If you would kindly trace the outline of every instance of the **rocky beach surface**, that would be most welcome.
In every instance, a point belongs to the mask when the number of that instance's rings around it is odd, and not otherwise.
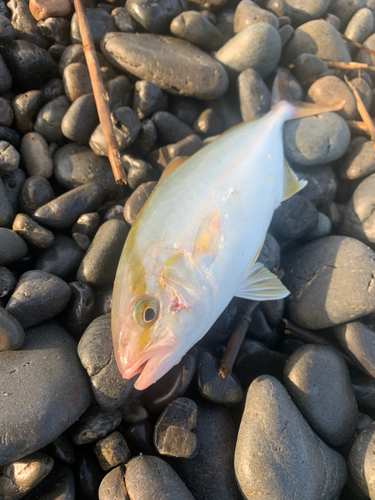
[[[84,1],[106,90],[117,142],[128,179],[126,187],[114,181],[95,104],[73,2],[66,0],[0,0],[0,500],[269,500],[375,500],[375,149],[360,106],[375,118],[375,0],[132,0]],[[190,156],[231,127],[261,116],[270,110],[272,82],[278,68],[285,68],[290,98],[326,106],[345,100],[342,111],[289,121],[284,128],[284,156],[308,186],[277,208],[258,260],[271,270],[284,270],[283,281],[292,294],[285,299],[261,303],[255,310],[231,374],[224,380],[217,372],[231,333],[244,314],[247,302],[234,298],[204,338],[164,377],[142,392],[120,376],[114,357],[110,322],[112,287],[120,255],[130,229],[169,161],[179,156]]]

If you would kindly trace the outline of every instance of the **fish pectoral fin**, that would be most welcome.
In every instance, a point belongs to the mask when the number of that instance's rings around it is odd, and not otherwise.
[[[293,171],[289,165],[286,159],[284,159],[284,182],[283,201],[289,198],[304,188],[307,184],[307,180],[299,180],[297,176]]]
[[[159,180],[159,184],[164,181],[167,177],[180,167],[189,157],[185,156],[180,156],[182,157],[177,157],[171,160],[171,161],[165,168]]]
[[[260,263],[255,263],[243,279],[238,290],[234,295],[238,297],[257,301],[274,300],[284,298],[290,293],[278,278]]]
[[[192,256],[194,260],[204,255],[209,254],[213,259],[217,256],[219,248],[221,233],[221,215],[219,209],[212,209],[203,220],[199,228],[194,242],[194,246]]]

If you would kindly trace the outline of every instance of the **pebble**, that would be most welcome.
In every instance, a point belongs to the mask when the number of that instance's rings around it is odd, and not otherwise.
[[[283,316],[285,303],[285,299],[277,299],[265,301],[261,303],[261,307],[264,313],[267,320],[268,324],[272,327],[278,324],[281,320]]]
[[[64,116],[61,125],[62,132],[65,137],[79,144],[88,145],[91,134],[95,129],[99,122],[98,115],[93,94],[89,93],[78,97],[71,105]]]
[[[292,22],[293,26],[299,26],[312,20],[321,18],[327,11],[330,5],[330,0],[306,1],[302,2],[302,3],[295,0],[285,0],[290,9],[290,15]]]
[[[64,86],[63,82],[61,78],[53,78],[49,80],[45,83],[45,84],[41,86],[41,90],[43,97],[46,101],[50,101],[64,94]]]
[[[358,418],[358,409],[351,383],[348,369],[344,360],[336,350],[330,347],[319,345],[306,345],[297,349],[287,361],[284,372],[285,386],[294,402],[315,432],[328,444],[332,446],[342,446],[348,443],[354,436]]]
[[[0,42],[1,44],[5,44],[11,42],[15,39],[15,32],[13,27],[9,19],[3,15],[0,15]]]
[[[172,20],[182,12],[187,9],[187,4],[185,0],[159,0],[157,3],[152,0],[128,0],[125,5],[128,12],[143,28],[152,33],[163,33],[167,32]]]
[[[55,196],[52,188],[48,180],[40,176],[30,176],[25,181],[22,186],[19,197],[20,208],[22,212],[30,216],[41,206],[52,200]]]
[[[104,157],[97,157],[89,147],[73,143],[69,143],[57,150],[53,157],[54,169],[54,175],[60,184],[67,189],[71,189],[94,182],[104,188],[109,198],[119,198],[123,193],[123,188],[115,183],[108,158]]]
[[[195,45],[208,52],[211,52],[219,49],[224,43],[224,38],[221,32],[208,20],[200,13],[193,10],[189,11],[186,11],[174,18],[170,25],[170,30],[172,34]]]
[[[294,34],[294,29],[290,24],[286,24],[286,25],[281,27],[278,31],[281,41],[282,49],[283,49],[292,37]]]
[[[148,154],[145,159],[154,167],[161,171],[176,157],[191,156],[203,146],[202,140],[195,134],[187,137],[176,143],[165,146],[157,149]]]
[[[72,427],[70,433],[73,443],[77,445],[83,445],[92,443],[97,441],[97,440],[107,436],[119,426],[122,418],[120,412],[116,410],[110,411],[106,411],[94,405],[90,407]]]
[[[120,406],[127,398],[132,390],[133,386],[134,380],[127,380],[123,379],[118,369],[114,356],[111,332],[111,321],[110,314],[106,314],[95,319],[87,328],[82,336],[78,346],[78,354],[82,364],[87,371],[90,378],[94,396],[98,404],[105,410],[114,410]]]
[[[218,134],[223,131],[223,120],[220,114],[215,109],[211,108],[206,108],[198,117],[195,121],[193,125],[193,130],[198,133],[210,136]]]
[[[10,202],[14,213],[17,213],[18,209],[18,200],[20,192],[25,181],[26,175],[22,169],[18,168],[10,173],[3,176],[2,179],[7,197]]]
[[[158,457],[141,455],[128,462],[126,466],[125,482],[129,497],[133,500],[141,500],[154,497],[163,500],[175,498],[181,500],[194,500],[194,498],[185,485],[173,469],[165,461]]]
[[[0,227],[0,238],[1,242],[0,249],[0,265],[5,266],[14,262],[24,257],[27,253],[27,246],[23,239],[15,232],[11,230],[6,228]]]
[[[357,146],[350,151],[348,151],[338,163],[339,166],[336,171],[338,176],[343,179],[353,180],[368,176],[371,174],[375,173],[375,152],[372,141],[365,141],[365,142]]]
[[[192,126],[194,122],[201,112],[202,110],[202,106],[201,102],[197,99],[190,98],[182,96],[169,96],[169,105],[168,107],[169,111],[182,121],[188,125]]]
[[[329,6],[329,12],[335,15],[340,19],[342,27],[345,27],[356,12],[357,11],[362,8],[366,6],[366,0],[355,0],[348,2],[345,0],[336,0],[333,4]]]
[[[45,500],[70,500],[74,498],[75,494],[75,485],[73,473],[69,467],[57,464],[45,479],[24,498],[24,500],[38,500],[42,498]]]
[[[338,186],[337,178],[333,169],[329,164],[326,164],[321,166],[318,165],[310,167],[304,167],[298,170],[298,177],[308,181],[307,186],[299,193],[307,200],[317,207],[320,207],[329,203],[332,202],[335,196]]]
[[[0,464],[7,464],[43,447],[61,435],[86,409],[91,401],[91,393],[88,380],[76,354],[76,343],[72,338],[61,326],[54,322],[47,322],[30,329],[28,331],[21,351],[7,351],[0,353],[2,391],[9,396],[3,397],[0,414],[1,425]]]
[[[372,91],[370,85],[372,86],[372,82],[368,83],[362,74],[360,76],[350,81],[351,85],[356,89],[360,96],[367,110],[370,111],[373,97]],[[355,118],[359,118],[358,110]]]
[[[40,253],[35,263],[35,269],[49,273],[64,279],[69,277],[76,271],[82,260],[84,254],[77,246],[71,238],[62,234],[57,234],[53,243],[49,248]]]
[[[222,63],[227,70],[231,73],[237,74],[249,68],[251,68],[258,72],[262,77],[266,77],[274,71],[279,61],[281,53],[281,40],[277,30],[272,26],[264,22],[252,24],[244,29],[232,38],[215,54],[215,58]]]
[[[356,439],[350,451],[348,462],[349,470],[356,483],[367,497],[375,498],[375,485],[373,480],[374,458],[374,454],[370,451],[374,449],[375,443],[375,422],[372,422],[366,429],[362,431]]]
[[[101,225],[83,259],[77,273],[77,280],[90,286],[94,287],[104,287],[112,285],[114,281],[117,267],[124,244],[129,231],[128,225],[123,221],[116,219],[110,219]]]
[[[280,500],[290,495],[307,500],[329,500],[337,497],[346,481],[347,475],[346,462],[340,454],[332,450],[314,433],[291,400],[287,392],[278,380],[268,375],[264,375],[253,381],[248,391],[245,408],[240,425],[235,452],[235,471],[237,480],[245,499],[266,499]],[[298,440],[294,439],[298,435]]]
[[[129,500],[125,484],[125,465],[119,465],[108,473],[103,479],[99,486],[98,495],[99,500]]]
[[[48,18],[47,20],[39,21],[37,24],[38,29],[40,30],[41,34],[56,44],[68,45],[70,42],[70,23],[67,19],[61,18]]]
[[[7,296],[8,294],[12,292],[15,286],[16,282],[15,276],[13,274],[10,270],[5,267],[1,266],[0,267],[0,298]]]
[[[21,152],[28,176],[40,176],[47,179],[51,177],[53,173],[53,164],[51,156],[48,149],[48,144],[43,136],[36,132],[30,132],[23,136],[21,143]]]
[[[89,286],[78,281],[69,282],[69,286],[71,290],[71,298],[60,319],[61,322],[74,337],[79,339],[84,331],[93,319],[95,304],[95,298],[93,290]]]
[[[86,235],[90,238],[93,238],[100,225],[100,215],[96,212],[88,213],[84,214],[78,218],[77,222],[72,226],[72,232],[78,232]]]
[[[270,93],[261,76],[254,69],[250,68],[241,73],[238,77],[237,82],[241,114],[243,121],[246,121],[254,119],[268,112],[270,108],[271,98]]]
[[[356,62],[360,62],[365,63],[370,65],[374,64],[375,58],[373,55],[363,50],[359,50],[359,51],[355,59]],[[368,48],[372,50],[374,50],[375,42],[375,35],[373,32],[363,43],[363,45]]]
[[[68,464],[73,464],[76,459],[73,444],[66,434],[62,434],[57,438],[49,445],[48,449],[53,456],[64,462]]]
[[[30,12],[37,21],[44,20],[51,17],[64,17],[70,14],[71,8],[69,0],[49,0],[48,2],[44,0],[30,0],[29,5]]]
[[[53,459],[44,453],[35,453],[6,465],[2,470],[0,477],[0,490],[2,493],[4,499],[17,500],[24,497],[27,493],[40,483],[50,472],[54,464]]]
[[[196,367],[196,357],[195,352],[190,351],[182,357],[181,361],[176,365],[165,375],[154,384],[141,392],[140,400],[149,412],[158,414],[173,400],[184,395],[188,388],[192,380]]]
[[[37,24],[30,12],[27,0],[11,0],[7,3],[7,7],[11,10],[11,22],[17,39],[29,42],[35,44],[40,47],[44,48],[48,48],[48,43],[37,28]]]
[[[300,165],[307,166],[324,164],[339,159],[347,151],[350,141],[350,132],[345,120],[335,113],[325,113],[325,114],[289,121],[284,127],[284,152],[288,161]]]
[[[116,7],[111,14],[114,18],[116,25],[119,30],[123,32],[134,33],[139,31],[140,26],[138,22],[128,13],[125,7]]]
[[[131,107],[133,99],[133,89],[129,79],[125,75],[121,75],[107,81],[105,85],[108,93],[110,110],[114,110],[118,108],[126,106]]]
[[[19,349],[22,345],[24,341],[25,337],[24,329],[18,321],[2,307],[0,307],[0,351],[13,350]]]
[[[14,217],[12,206],[7,196],[3,182],[0,178],[0,227],[10,226]]]
[[[117,32],[117,27],[113,16],[112,16],[104,10],[99,8],[92,8],[87,10],[86,14],[88,23],[90,28],[95,46],[98,47],[103,36],[104,36],[108,33]],[[73,44],[81,44],[82,42],[76,13],[74,13],[71,20],[71,40]]]
[[[177,142],[184,139],[190,135],[194,135],[194,131],[190,127],[170,113],[166,111],[158,111],[153,114],[151,118],[155,125],[156,126],[157,134],[159,140],[168,144]]]
[[[267,269],[271,270],[274,268],[279,269],[280,265],[280,248],[279,244],[276,239],[272,235],[269,231],[267,234],[257,261],[263,264]]]
[[[328,236],[307,244],[286,255],[281,265],[285,273],[283,281],[286,287],[290,290],[291,294],[287,300],[289,313],[291,320],[303,328],[312,329],[321,329],[350,321],[373,312],[374,308],[373,296],[375,291],[369,284],[373,278],[375,256],[374,252],[360,241],[344,236]]]
[[[9,70],[2,56],[0,54],[0,93],[4,93],[11,89],[13,81],[12,75]]]
[[[188,459],[192,458],[196,455],[197,447],[197,436],[192,431],[196,428],[198,408],[195,402],[188,398],[178,398],[168,404],[157,420],[154,430],[154,445],[159,454]]]
[[[355,98],[347,85],[340,79],[334,76],[325,76],[318,79],[312,84],[307,93],[307,100],[323,106],[328,106],[341,101],[345,101],[345,106],[337,113],[347,120],[355,119],[357,108]]]
[[[24,40],[16,40],[5,45],[1,53],[6,63],[11,70],[14,85],[21,89],[30,90],[37,89],[42,84],[57,74],[57,65],[48,51],[39,46]],[[3,85],[7,82],[2,80]],[[2,73],[0,63],[0,74]],[[6,91],[2,89],[2,92]]]
[[[189,489],[196,500],[238,500],[242,498],[237,486],[233,469],[233,460],[236,436],[236,430],[230,414],[227,409],[219,405],[214,405],[195,397],[198,409],[197,425],[195,431],[198,443],[197,455],[189,460],[169,459],[170,463]]]
[[[204,99],[212,99],[220,96],[225,93],[228,87],[228,78],[226,72],[219,63],[198,48],[184,41],[174,38],[148,34],[116,33],[109,33],[102,39],[101,46],[103,53],[112,63],[142,80],[148,80],[169,93],[177,95],[182,95]]]
[[[0,125],[11,126],[13,122],[13,120],[14,114],[11,106],[6,99],[2,98],[0,98]],[[1,40],[1,36],[0,34],[0,38]]]
[[[197,381],[198,391],[202,397],[213,403],[222,404],[229,406],[239,403],[243,398],[243,391],[240,383],[236,376],[232,373],[224,379],[219,374],[219,369],[220,361],[216,358],[207,350],[201,349],[198,356],[197,371]]]
[[[327,236],[331,234],[332,226],[331,220],[324,214],[318,211],[318,220],[317,224],[314,229],[313,229],[304,237],[304,241],[310,241],[321,238]]]
[[[270,347],[270,342],[272,345],[272,338],[274,337],[274,333],[272,329],[267,320],[266,316],[261,308],[256,308],[252,315],[252,319],[250,324],[247,335],[249,338],[257,340],[261,342]]]
[[[66,96],[60,96],[46,104],[41,108],[37,116],[34,128],[35,132],[39,133],[48,142],[56,142],[62,139],[63,135],[61,129],[61,122],[70,105],[69,101]]]
[[[362,8],[355,13],[350,20],[346,28],[344,33],[347,38],[349,38],[355,42],[362,44],[374,31],[374,16],[373,11],[368,8]],[[348,44],[348,49],[352,56],[356,53],[356,48]]]
[[[137,157],[130,155],[126,154],[121,156],[121,160],[124,167],[127,173],[127,179],[129,187],[133,190],[137,189],[141,184],[151,181],[155,181],[159,177],[159,173],[147,162]]]
[[[331,25],[338,31],[340,30],[341,26],[341,22],[339,18],[336,15],[329,13],[325,16],[324,20]]]
[[[141,120],[151,117],[156,111],[166,111],[168,106],[168,100],[167,95],[163,92],[153,83],[145,80],[140,80],[135,83],[134,90],[133,109]]]
[[[20,235],[26,242],[35,247],[39,249],[44,249],[50,247],[53,243],[55,238],[52,232],[44,228],[37,223],[29,216],[25,214],[18,213],[14,219],[12,229]]]
[[[96,210],[101,204],[105,195],[105,190],[101,185],[93,183],[88,183],[70,190],[37,209],[33,217],[38,221],[50,227],[60,229],[69,227],[84,213]]]
[[[121,433],[116,431],[97,442],[94,447],[94,451],[97,458],[102,469],[106,471],[126,462],[130,457],[130,451],[125,439]]]
[[[250,0],[241,0],[238,4],[235,11],[233,27],[234,33],[238,33],[247,27],[252,24],[259,23],[268,23],[278,30],[279,24],[278,19],[276,15],[269,11],[261,8],[256,5]]]
[[[149,118],[141,122],[141,128],[136,140],[132,146],[135,152],[142,156],[146,156],[154,147],[157,139],[157,135],[156,128],[154,124]]]
[[[114,132],[120,153],[124,150],[136,140],[141,127],[141,123],[138,117],[130,107],[125,106],[115,110],[111,115],[112,121],[114,128]],[[107,148],[103,133],[101,123],[95,129],[90,138],[89,145],[96,155],[106,156],[108,155]]]
[[[20,94],[13,99],[12,104],[17,128],[23,135],[34,130],[34,122],[39,111],[44,103],[43,93],[39,90],[32,90],[21,94]]]
[[[375,383],[373,378],[368,376],[362,371],[356,370],[355,368],[351,368],[350,373],[352,385],[358,405],[366,411],[375,408]]]
[[[68,284],[58,277],[43,271],[36,270],[25,272],[20,278],[15,289],[6,306],[6,310],[16,318],[24,328],[29,328],[55,316],[63,310],[69,301],[71,293]]]
[[[119,409],[122,415],[124,421],[130,424],[142,423],[150,416],[140,400],[140,393],[135,388],[121,405]],[[143,433],[141,429],[139,433],[135,433],[139,439],[137,449],[139,448],[143,454],[156,454],[155,450],[152,443],[152,428],[150,423],[149,425],[151,429],[150,434],[150,440],[149,435],[147,431],[147,440]],[[125,438],[128,439],[128,432],[126,432]],[[147,441],[147,445],[145,441]]]
[[[18,150],[19,150],[20,146],[20,138],[17,132],[11,128],[3,126],[0,126],[0,141],[4,141],[9,143]]]
[[[339,34],[335,28],[323,20],[318,19],[304,23],[295,30],[293,37],[283,51],[283,61],[287,64],[295,59],[302,54],[309,53],[316,55],[319,59],[340,62],[350,62],[351,58],[346,45],[341,39]]]
[[[156,455],[156,451],[153,445],[153,427],[148,420],[142,420],[130,426],[125,433],[125,437],[132,452],[132,457],[140,454],[147,455]]]
[[[312,203],[302,196],[297,194],[286,200],[275,210],[271,224],[271,230],[277,235],[287,239],[298,239],[306,235],[316,227],[318,220],[318,212]]]
[[[272,12],[278,17],[284,17],[286,16],[290,18],[291,14],[291,8],[288,3],[284,0],[267,0],[265,7],[268,10]]]
[[[92,94],[92,89],[91,82],[87,66],[83,63],[77,62],[73,62],[65,67],[63,74],[63,80],[65,93],[69,100],[73,102],[80,97],[86,94]]]
[[[138,215],[146,201],[155,187],[158,182],[151,181],[142,184],[133,192],[126,202],[124,208],[124,217],[126,222],[131,226],[133,225]]]
[[[76,483],[76,489],[75,493],[77,499],[97,500],[99,486],[105,474],[103,470],[100,467],[97,459],[92,451],[87,447],[81,449],[74,467],[75,477],[80,479]]]

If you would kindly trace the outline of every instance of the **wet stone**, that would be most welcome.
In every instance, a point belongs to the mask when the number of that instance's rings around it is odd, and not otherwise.
[[[346,123],[342,118],[335,113],[328,113],[311,117],[293,120],[287,123],[284,128],[284,148],[286,159],[299,165],[308,166],[324,164],[339,159],[346,151],[350,142],[350,132]]]
[[[37,223],[29,216],[25,214],[18,213],[13,222],[12,229],[20,235],[26,242],[35,247],[39,249],[44,249],[50,247],[53,243],[55,238],[52,232],[44,228]]]
[[[275,300],[264,301],[261,303],[261,307],[266,317],[268,323],[271,327],[277,325],[281,320],[283,316],[284,311],[285,299],[277,299]]]
[[[86,252],[91,243],[91,239],[86,235],[81,233],[74,233],[73,231],[72,236],[73,240],[80,249],[84,252]]]
[[[365,495],[371,498],[374,498],[375,492],[375,487],[372,473],[374,466],[374,455],[372,451],[375,445],[375,422],[373,422],[364,430],[360,434],[355,441],[351,449],[348,462],[349,470],[355,481]]]
[[[158,139],[166,143],[175,143],[186,138],[191,135],[194,135],[194,131],[190,127],[170,113],[166,111],[159,111],[154,113],[151,118],[154,123],[155,124],[158,136]]]
[[[225,93],[228,87],[228,78],[223,67],[207,54],[187,42],[171,37],[166,37],[148,34],[112,33],[106,35],[101,42],[101,47],[104,54],[112,63],[142,80],[149,80],[163,90],[173,94],[190,96],[202,99],[212,99]]]
[[[253,69],[249,68],[241,73],[238,77],[237,81],[237,85],[239,97],[241,114],[243,121],[251,120],[264,114],[269,111],[271,99],[270,93],[261,76]]]
[[[167,32],[172,19],[179,15],[182,11],[187,10],[187,4],[185,0],[161,0],[156,3],[151,0],[128,0],[126,3],[126,8],[130,15],[142,26],[148,31],[152,33],[163,33]]]
[[[12,13],[11,18],[11,22],[17,39],[33,43],[42,48],[47,48],[48,43],[38,30],[36,21],[32,16],[29,9],[28,2],[25,0],[11,0],[6,4]]]
[[[202,397],[213,403],[222,404],[229,406],[239,403],[243,397],[243,393],[241,385],[235,374],[231,374],[227,377],[223,378],[219,375],[218,371],[220,363],[218,359],[213,356],[208,350],[201,350],[198,355],[197,370],[197,378],[198,390]]]
[[[65,93],[71,102],[73,102],[79,97],[83,95],[92,93],[92,88],[89,74],[87,66],[84,64],[79,62],[75,62],[66,66],[63,73],[63,78]]]
[[[133,90],[129,80],[125,75],[121,75],[106,82],[105,86],[107,90],[109,99],[109,106],[112,111],[118,108],[126,106],[131,107],[133,100]]]
[[[39,208],[34,214],[34,218],[39,222],[53,228],[66,228],[70,226],[84,213],[96,210],[101,204],[105,195],[105,191],[103,187],[97,184],[92,183],[88,183],[73,189],[58,197]]]
[[[51,156],[48,149],[48,144],[43,136],[36,132],[30,132],[23,136],[21,143],[21,152],[28,176],[39,176],[44,177],[47,179],[51,177],[53,173],[53,164]]]
[[[266,23],[255,23],[244,29],[231,39],[215,54],[215,58],[223,64],[226,69],[235,74],[239,73],[251,67],[263,77],[268,76],[276,67],[279,61],[281,53],[281,39],[276,29],[272,26]]]
[[[105,474],[103,470],[100,467],[97,459],[91,449],[85,446],[80,452],[74,467],[74,477],[79,479],[76,483],[76,498],[88,499],[93,500],[97,500],[99,486]]]
[[[43,93],[39,90],[31,90],[15,97],[12,103],[17,129],[24,134],[33,131],[34,127],[34,122],[39,111],[44,103]]]
[[[63,118],[61,125],[61,130],[65,137],[80,144],[88,145],[91,134],[95,129],[99,122],[98,115],[93,94],[87,94],[79,97],[74,101],[67,111]]]
[[[209,52],[217,50],[224,44],[224,38],[221,32],[208,20],[201,13],[191,10],[182,13],[173,19],[170,26],[170,30],[172,34],[193,44]]]
[[[75,492],[75,486],[73,473],[69,467],[57,464],[43,481],[26,496],[25,495],[24,500],[38,500],[42,498],[45,500],[53,500],[57,499],[66,500],[74,498]]]
[[[223,130],[223,120],[221,116],[215,109],[211,108],[206,108],[197,118],[193,125],[193,130],[198,133],[210,136],[215,135],[219,133]]]
[[[190,156],[192,155],[201,148],[203,144],[201,139],[195,134],[187,137],[176,143],[165,146],[155,150],[148,154],[145,159],[153,166],[162,170],[171,162],[171,160],[179,156]]]
[[[0,307],[0,351],[10,350],[14,350],[19,349],[22,345],[24,341],[25,337],[24,329],[16,319],[4,309],[5,308]],[[0,270],[1,273],[1,267]]]
[[[234,22],[233,27],[234,33],[238,33],[250,25],[256,23],[268,23],[278,30],[279,24],[276,15],[269,11],[261,8],[256,5],[250,0],[241,0],[237,6],[234,17]]]
[[[23,239],[15,232],[9,229],[0,227],[0,238],[1,242],[0,251],[0,265],[3,266],[13,263],[25,256],[27,253],[27,246]]]
[[[125,462],[130,458],[130,451],[125,439],[121,433],[116,431],[97,442],[94,447],[94,451],[100,465],[103,470],[107,471]]]
[[[125,220],[129,225],[133,225],[138,215],[146,201],[155,187],[157,183],[155,181],[151,181],[142,184],[133,192],[126,202],[124,208],[124,216]]]
[[[141,159],[134,156],[125,154],[121,156],[121,160],[127,173],[127,179],[129,187],[134,190],[143,183],[151,181],[155,181],[159,177],[159,173],[147,162]]]
[[[345,461],[342,456],[328,447],[311,429],[291,400],[282,384],[268,374],[255,379],[249,389],[238,435],[235,454],[235,470],[238,483],[245,498],[280,500],[291,494],[297,498],[330,500],[337,497],[346,481],[347,473]],[[297,432],[300,439],[295,439]]]
[[[120,412],[116,410],[112,411],[104,411],[98,407],[92,406],[83,414],[79,421],[74,424],[70,430],[70,433],[74,444],[78,445],[82,445],[91,443],[110,434],[113,431],[121,424],[121,416]]]
[[[55,142],[61,140],[63,136],[61,129],[61,122],[70,105],[70,104],[66,96],[60,96],[44,105],[38,113],[34,127],[34,130],[44,137],[47,142]]]
[[[37,176],[31,176],[26,179],[22,186],[19,199],[21,211],[31,216],[38,208],[52,200],[55,196],[52,188],[48,180],[43,177]]]
[[[13,27],[9,19],[3,15],[0,14],[0,42],[1,44],[5,44],[11,42],[15,39],[15,32]]]
[[[276,239],[272,235],[271,233],[267,233],[267,234],[257,261],[263,264],[267,269],[271,270],[274,268],[279,269],[280,265],[280,247]]]
[[[82,260],[84,254],[77,246],[71,238],[62,234],[57,234],[55,240],[49,248],[40,253],[35,263],[35,269],[50,273],[61,278],[66,278],[76,271]]]
[[[283,282],[292,294],[287,299],[289,313],[291,320],[302,327],[309,329],[319,329],[347,322],[368,314],[374,311],[373,295],[375,290],[368,284],[372,282],[372,275],[374,271],[375,255],[373,251],[361,242],[352,238],[341,236],[328,236],[307,244],[286,255],[281,264],[285,274]]]
[[[82,336],[78,346],[78,354],[82,364],[87,371],[91,381],[93,393],[96,400],[103,409],[110,410],[114,410],[120,406],[127,398],[132,390],[134,381],[123,379],[118,369],[114,356],[111,329],[111,321],[110,314],[106,314],[95,319],[87,328]]]
[[[347,120],[354,119],[357,109],[355,98],[347,85],[340,79],[334,76],[325,76],[318,79],[312,84],[307,93],[307,100],[323,106],[328,106],[341,101],[345,101],[345,104],[342,110],[338,111],[338,114]]]
[[[88,22],[93,38],[94,43],[96,47],[99,47],[100,41],[105,34],[117,31],[117,27],[114,18],[110,14],[106,12],[102,9],[98,8],[99,9],[88,9],[86,13],[87,18]],[[82,42],[80,33],[78,25],[77,17],[76,13],[74,13],[71,20],[71,40],[73,44],[81,44]]]
[[[128,13],[125,7],[116,7],[111,14],[114,18],[116,25],[119,30],[123,32],[134,33],[138,31],[140,26],[138,22]]]
[[[67,16],[71,12],[71,8],[70,4],[68,0],[49,0],[48,2],[44,0],[30,0],[29,5],[30,11],[34,18],[38,21],[52,17],[63,17]]]
[[[3,182],[0,178],[0,227],[10,226],[14,217],[12,206],[7,196]]]
[[[299,179],[307,180],[307,185],[304,189],[300,191],[300,195],[317,207],[324,205],[333,201],[337,190],[338,184],[335,173],[332,167],[328,164],[320,166],[304,167],[298,170],[298,175]]]
[[[160,454],[188,459],[196,456],[197,444],[197,437],[192,431],[196,428],[197,422],[197,405],[190,398],[177,398],[168,405],[159,417],[154,429],[154,441],[155,447]]]
[[[76,344],[70,335],[57,323],[48,322],[29,329],[21,351],[7,351],[0,353],[2,390],[9,395],[2,402],[0,414],[1,428],[0,464],[6,464],[43,447],[55,439],[76,421],[89,405],[92,398],[88,380],[76,353]],[[11,441],[6,438],[9,432],[14,437]]]
[[[63,310],[69,301],[71,292],[66,282],[56,276],[46,272],[36,270],[26,272],[21,276],[14,291],[7,304],[6,310],[16,318],[24,328],[29,328],[55,316]]]
[[[110,471],[103,479],[100,484],[98,492],[99,500],[129,500],[126,489],[125,482],[125,465],[119,465],[119,466]]]
[[[38,452],[30,455],[6,465],[2,470],[0,477],[0,490],[4,498],[8,498],[14,500],[22,498],[31,490],[41,482],[51,471],[54,463],[53,459],[46,454]]]
[[[72,232],[78,232],[87,235],[90,239],[94,236],[100,225],[100,215],[96,212],[92,212],[94,213],[89,213],[81,215],[72,228]]]
[[[0,298],[7,296],[8,294],[12,292],[14,288],[16,283],[16,279],[12,272],[8,269],[6,267],[0,266]]]
[[[53,42],[64,45],[68,45],[70,42],[70,23],[67,19],[61,18],[52,17],[45,20],[39,21],[37,24],[38,29],[40,30],[41,34]]]
[[[158,457],[150,456],[140,456],[130,460],[126,466],[125,482],[129,497],[133,500],[141,500],[145,498],[156,498],[163,500],[174,497],[180,500],[195,500],[184,483],[172,468],[165,461]]]
[[[14,117],[13,111],[11,106],[6,99],[0,97],[0,125],[11,126],[13,122],[13,115]]]
[[[314,229],[318,221],[318,210],[307,199],[302,196],[297,194],[286,200],[275,210],[271,224],[271,229],[273,233],[286,239],[298,239],[304,236]]]
[[[154,147],[157,139],[157,135],[156,128],[154,124],[151,119],[147,119],[142,121],[140,130],[136,140],[135,141],[132,146],[135,152],[136,152],[142,156],[146,156]]]
[[[16,40],[4,46],[1,53],[12,74],[14,84],[19,88],[29,90],[38,88],[49,79],[55,76],[57,72],[57,65],[50,54],[46,50],[39,46],[24,40]]]

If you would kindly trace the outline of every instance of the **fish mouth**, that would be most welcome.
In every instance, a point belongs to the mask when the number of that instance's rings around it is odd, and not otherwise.
[[[125,369],[122,373],[123,378],[130,379],[137,375],[142,373],[151,359],[157,357],[159,360],[167,354],[169,351],[168,349],[167,353],[165,348],[160,348],[147,352],[129,367]]]

